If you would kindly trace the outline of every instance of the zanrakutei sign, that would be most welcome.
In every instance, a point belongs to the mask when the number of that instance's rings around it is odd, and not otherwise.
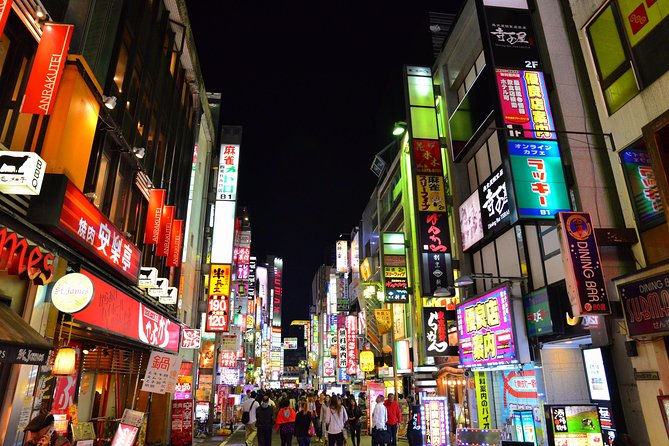
[[[5,151],[0,153],[0,192],[7,194],[24,195],[39,195],[43,181],[46,168],[46,163],[40,156],[33,152],[21,152]]]

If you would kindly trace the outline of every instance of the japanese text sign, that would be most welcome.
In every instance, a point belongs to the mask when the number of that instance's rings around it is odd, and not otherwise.
[[[544,79],[542,72],[517,70],[497,69],[496,71],[498,88],[505,127],[509,129],[510,136],[514,138],[523,138],[543,140],[556,140],[556,134]]]
[[[72,244],[103,264],[119,275],[133,283],[137,283],[139,273],[141,252],[135,246],[126,239],[122,232],[113,225],[64,175],[48,174],[45,177],[44,187],[41,194],[32,200],[29,212],[29,218],[32,223],[47,226],[49,231],[67,238]]]
[[[220,351],[219,354],[219,367],[236,367],[237,363],[237,351]]]
[[[240,146],[235,144],[222,144],[220,152],[216,200],[232,201],[236,201],[237,195],[237,188],[240,148]]]
[[[50,115],[57,93],[67,56],[70,43],[74,29],[74,25],[47,23],[42,27],[42,35],[34,58],[20,111],[26,113],[46,115]]]
[[[389,303],[404,303],[408,302],[408,285],[406,255],[404,233],[382,233],[383,277],[385,292],[385,301]]]
[[[338,361],[337,365],[339,369],[346,369],[348,362],[347,336],[346,319],[349,316],[338,316],[337,333],[338,357]]]
[[[347,316],[345,324],[346,328],[346,344],[347,358],[346,371],[348,375],[356,375],[358,366],[357,363],[357,325],[358,319],[354,316]]]
[[[140,429],[134,426],[127,425],[120,423],[112,440],[111,446],[134,446],[135,440],[139,430]]]
[[[183,446],[192,445],[193,441],[194,404],[192,399],[185,399],[183,400],[173,400],[171,404],[171,415],[170,444],[174,446]]]
[[[523,69],[528,68],[541,69],[539,54],[533,30],[531,17],[528,9],[508,8],[485,6],[485,10],[488,38],[490,44],[495,67]]]
[[[554,444],[577,444],[587,446],[603,445],[599,415],[597,406],[559,406],[547,405],[545,408],[547,412],[547,425],[552,426],[552,436],[554,439]]]
[[[198,329],[183,329],[182,331],[181,348],[186,349],[199,349],[201,344],[201,331]]]
[[[516,220],[515,204],[513,194],[513,187],[507,167],[501,166],[488,177],[482,184],[479,189],[479,202],[481,206],[481,221],[484,234],[485,237],[505,229]]]
[[[480,371],[474,373],[476,389],[476,395],[478,410],[479,429],[489,429],[492,427],[491,420],[491,411],[489,394],[490,390],[488,384],[486,372]]]
[[[569,211],[571,207],[563,170],[558,143],[553,141],[508,140],[508,148],[510,156],[516,195],[516,202],[520,218],[547,219],[553,219],[559,211]]]
[[[451,310],[450,311],[443,307],[423,307],[423,323],[425,335],[425,340],[426,356],[436,357],[440,356],[457,355],[456,318],[455,311]],[[451,341],[449,343],[449,332],[454,332]]]
[[[669,333],[669,273],[661,272],[642,279],[618,285],[618,290],[624,311],[629,337],[646,335],[659,336]]]
[[[230,313],[230,275],[231,265],[227,264],[212,264],[210,269],[208,307],[207,312],[207,317],[205,330],[210,332],[221,331],[227,331],[229,323]]]
[[[374,313],[377,324],[377,328],[380,336],[386,334],[390,331],[392,324],[392,314],[390,310],[384,309],[374,309]]]
[[[446,208],[445,191],[443,177],[440,175],[417,175],[416,178],[417,200],[417,207],[418,211],[435,212],[446,212]]]
[[[639,149],[626,149],[621,152],[622,163],[627,179],[628,186],[630,190],[630,196],[638,222],[640,230],[649,229],[662,223],[665,222],[664,209],[658,185],[652,165],[650,155],[645,150]]]
[[[181,263],[181,257],[183,242],[183,234],[184,220],[175,219],[172,226],[169,247],[166,262],[166,267],[178,267]]]
[[[161,348],[176,352],[179,347],[180,326],[176,323],[150,309],[106,282],[98,278],[82,268],[81,273],[87,276],[93,283],[95,295],[89,305],[84,309],[74,314],[75,319],[114,333],[134,339],[150,346]]]
[[[562,251],[562,257],[568,293],[574,315],[597,315],[610,313],[610,307],[598,248],[589,213],[577,212],[560,212],[559,216],[561,227]]]
[[[413,153],[415,164],[417,174],[424,174],[428,175],[433,174],[441,176],[443,173],[440,144],[438,140],[413,139],[413,146],[414,148]]]
[[[466,251],[484,238],[482,222],[481,209],[478,189],[476,190],[459,206],[460,232],[463,251]]]
[[[338,273],[347,273],[349,270],[348,244],[347,240],[338,240],[336,243],[336,268]]]
[[[504,285],[488,293],[465,302],[456,307],[460,349],[460,362],[463,367],[490,366],[517,363],[516,349],[508,286]]]
[[[449,444],[449,417],[447,411],[447,398],[443,397],[426,397],[422,399],[421,411],[422,433],[425,446],[445,446]]]
[[[165,203],[166,191],[165,189],[153,189],[150,191],[145,228],[144,244],[151,244],[156,245],[158,244],[160,232],[163,209]]]
[[[174,399],[177,400],[192,399],[192,389],[193,377],[189,375],[182,375],[178,375],[177,382],[175,388]]]
[[[172,231],[174,223],[174,217],[176,210],[175,206],[167,206],[163,206],[161,220],[161,224],[159,234],[159,240],[156,249],[156,255],[158,256],[167,257],[169,253],[169,249],[172,238]]]
[[[151,353],[142,385],[141,390],[144,391],[162,394],[166,393],[174,393],[177,381],[179,368],[182,360],[177,356],[156,351],[152,351]]]

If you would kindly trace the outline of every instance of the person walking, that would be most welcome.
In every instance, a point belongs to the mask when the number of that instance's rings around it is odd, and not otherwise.
[[[276,430],[279,432],[281,440],[281,446],[291,446],[293,436],[295,432],[295,420],[296,414],[292,407],[290,407],[290,400],[287,398],[282,398],[276,419]]]
[[[407,439],[410,446],[423,446],[422,429],[420,418],[420,406],[416,404],[412,396],[407,396],[406,399],[409,407],[409,411],[407,431]]]
[[[361,408],[357,404],[354,397],[351,397],[350,400],[348,412],[348,418],[349,430],[352,441],[353,446],[360,446],[361,430],[361,419],[363,415]]]
[[[330,446],[343,446],[345,441],[344,436],[345,425],[347,420],[347,415],[339,397],[334,396],[331,401],[327,415],[326,426],[327,424],[328,444]]]
[[[274,424],[274,414],[272,406],[269,403],[269,395],[264,395],[259,407],[256,410],[256,423],[258,446],[271,446],[272,428]]]
[[[395,399],[395,395],[392,393],[388,393],[388,400],[384,404],[387,410],[387,422],[389,437],[389,446],[397,446],[397,436],[398,426],[402,419],[401,411],[399,405]]]
[[[295,435],[299,446],[309,446],[310,444],[311,436],[313,435],[315,415],[309,408],[309,404],[307,400],[300,401],[300,407],[295,417]]]
[[[325,395],[321,408],[320,419],[322,437],[325,444],[328,442],[328,432],[327,428],[328,424],[328,420],[330,409],[329,407],[330,403],[330,395]]]
[[[383,395],[379,395],[376,400],[376,404],[373,408],[371,425],[372,427],[372,446],[384,446],[388,444],[387,437],[388,434],[387,429],[387,419],[388,421],[387,409],[384,403],[384,399]]]
[[[242,405],[242,422],[245,427],[245,444],[248,446],[255,446],[257,434],[256,425],[256,411],[259,405],[259,404],[256,400],[257,395],[255,391],[252,391]]]

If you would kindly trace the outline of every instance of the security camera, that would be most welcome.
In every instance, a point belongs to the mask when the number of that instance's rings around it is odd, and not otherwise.
[[[464,372],[464,374],[465,378],[469,378],[473,377],[473,373],[470,369],[466,369]]]

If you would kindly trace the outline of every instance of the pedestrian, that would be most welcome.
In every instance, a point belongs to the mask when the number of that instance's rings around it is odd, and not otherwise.
[[[314,433],[315,429],[314,424],[315,416],[313,412],[309,410],[308,401],[304,400],[300,402],[300,407],[295,417],[295,435],[299,446],[309,446],[310,444],[311,437]]]
[[[344,436],[345,425],[347,420],[347,414],[339,398],[335,396],[331,400],[327,417],[327,422],[328,446],[343,446],[345,441]]]
[[[397,446],[397,436],[398,426],[402,419],[401,411],[393,393],[388,393],[388,400],[384,404],[387,410],[387,422],[389,437],[389,446]]]
[[[256,428],[256,411],[259,405],[259,404],[256,400],[257,395],[255,391],[252,391],[242,405],[242,422],[245,427],[245,444],[248,446],[255,446],[257,433]]]
[[[362,411],[356,402],[354,397],[351,397],[350,400],[348,412],[348,418],[349,430],[351,437],[353,446],[360,446],[361,430],[361,419],[363,415]]]
[[[269,403],[270,400],[268,395],[264,395],[259,407],[256,410],[256,423],[258,446],[271,446],[272,428],[274,424],[274,415],[272,406]]]
[[[54,417],[52,414],[45,412],[41,412],[33,418],[24,429],[26,433],[26,440],[24,444],[28,445],[61,446],[70,446],[71,444],[68,439],[58,434],[54,428]]]
[[[406,398],[409,408],[407,432],[407,439],[410,446],[423,446],[422,431],[422,427],[420,421],[420,406],[416,404],[412,396],[408,396]]]
[[[291,446],[293,436],[295,432],[295,420],[296,414],[292,407],[290,407],[290,400],[287,398],[282,398],[276,419],[276,430],[279,432],[281,440],[281,446]]]
[[[384,404],[384,399],[383,395],[379,395],[376,400],[376,404],[372,413],[372,420],[371,424],[372,428],[372,446],[384,446],[388,444],[387,419],[388,421],[387,410]]]
[[[330,403],[330,395],[325,395],[321,409],[320,419],[321,423],[321,430],[324,443],[328,443],[328,420],[330,409],[329,407]]]

